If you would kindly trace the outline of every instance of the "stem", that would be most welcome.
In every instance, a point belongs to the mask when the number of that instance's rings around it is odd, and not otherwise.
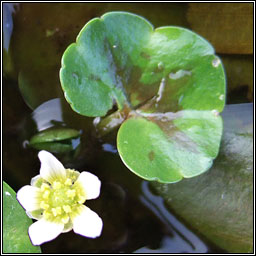
[[[127,105],[121,110],[119,110],[106,117],[102,119],[98,118],[94,119],[94,124],[98,133],[99,137],[103,137],[104,136],[113,130],[119,127],[124,121],[128,116],[131,110]]]

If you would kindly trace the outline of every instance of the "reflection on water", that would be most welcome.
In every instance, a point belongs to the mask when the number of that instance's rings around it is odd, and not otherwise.
[[[12,15],[15,11],[15,8],[17,8],[19,4],[15,3],[4,3],[3,6],[3,44],[4,49],[8,52],[9,47],[12,34],[13,30],[13,22]]]
[[[199,253],[208,252],[208,246],[181,223],[166,209],[162,198],[151,193],[148,187],[149,183],[142,180],[129,171],[121,161],[116,149],[116,144],[104,141],[100,142],[96,141],[92,144],[82,140],[81,146],[82,148],[78,155],[71,155],[67,158],[65,154],[55,154],[59,159],[64,162],[66,167],[70,166],[80,171],[87,170],[95,174],[101,179],[102,183],[101,196],[97,199],[86,202],[86,205],[95,211],[102,217],[104,224],[102,236],[96,239],[88,239],[70,232],[65,234],[61,234],[58,238],[41,246],[43,253],[129,253],[133,252],[138,253]],[[5,174],[5,180],[12,185],[16,182],[15,190],[28,183],[31,178],[39,173],[39,161],[37,157],[38,150],[22,146],[22,142],[30,138],[20,134],[13,135],[5,126],[4,163],[3,170]],[[31,113],[28,112],[24,117],[27,121],[22,120],[15,124],[22,131],[29,123],[34,123],[38,130],[42,131],[53,126],[54,122],[61,122],[65,128],[68,125],[63,120],[63,114],[64,110],[59,99],[54,99],[44,103]],[[9,107],[15,112],[18,106],[12,103]],[[4,96],[7,103],[12,94],[6,93]],[[93,157],[89,158],[87,152],[93,151]],[[94,133],[92,132],[86,136],[92,137]],[[18,139],[21,135],[23,140]]]
[[[37,130],[40,131],[44,130],[53,126],[54,126],[54,122],[63,122],[62,113],[61,102],[59,98],[56,98],[45,102],[35,109],[32,114],[32,118],[33,118],[37,126]]]
[[[116,147],[113,145],[109,143],[104,143],[106,144],[102,144],[102,149],[107,152],[117,153],[118,152]]]
[[[165,225],[166,229],[166,234],[161,240],[159,248],[152,249],[148,247],[144,247],[139,249],[134,252],[138,253],[170,253],[168,252],[177,253],[207,253],[208,249],[206,245],[192,232],[188,229],[180,222],[179,222],[175,216],[166,209],[163,199],[159,196],[153,195],[150,191],[148,182],[144,181],[142,183],[142,194],[140,197],[141,202],[151,210],[161,221]]]
[[[240,133],[251,133],[252,129],[253,121],[253,103],[245,103],[241,104],[234,104],[226,105],[224,110],[221,115],[225,121],[224,131],[230,132],[240,130]],[[252,113],[250,114],[247,113]]]

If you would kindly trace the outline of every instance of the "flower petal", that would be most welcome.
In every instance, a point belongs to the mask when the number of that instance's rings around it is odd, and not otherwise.
[[[41,244],[54,239],[61,233],[64,227],[64,224],[60,224],[52,222],[47,221],[43,219],[40,220],[34,223],[30,226],[28,231],[29,233],[30,239],[33,245],[41,245]]]
[[[61,162],[50,153],[46,151],[43,150],[39,152],[38,156],[41,162],[40,174],[42,178],[51,183],[53,181],[56,179],[61,179],[66,177],[66,171],[64,167]]]
[[[73,224],[71,220],[69,222],[64,225],[64,228],[62,232],[63,233],[70,232],[68,231],[72,230],[73,226]]]
[[[40,201],[39,197],[40,195],[40,191],[38,188],[31,186],[27,185],[23,187],[17,192],[17,199],[22,206],[26,211],[33,211],[39,209],[40,209]]]
[[[41,186],[37,186],[37,184],[40,178],[42,179],[41,175],[38,175],[32,178],[30,183],[32,187],[33,186],[39,187]]]
[[[73,222],[73,229],[75,233],[88,237],[93,238],[100,236],[102,230],[103,224],[102,220],[95,212],[91,210],[87,207],[83,205],[83,208],[81,212],[78,216],[74,217]]]
[[[94,199],[98,197],[100,193],[101,182],[96,175],[92,174],[93,173],[85,172],[85,171],[81,173],[78,178],[74,185],[76,184],[80,184],[83,188],[86,195],[86,200]]]
[[[43,218],[43,211],[44,211],[43,209],[39,209],[39,210],[30,211],[26,211],[26,213],[29,218],[38,220],[42,218]]]

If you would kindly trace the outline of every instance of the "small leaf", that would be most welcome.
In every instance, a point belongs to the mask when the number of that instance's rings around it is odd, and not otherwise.
[[[32,224],[32,220],[27,216],[24,210],[20,205],[16,199],[16,193],[3,181],[3,253],[40,253],[41,251],[40,246],[33,246],[30,241],[28,234],[28,227]]]
[[[59,141],[76,138],[80,136],[80,134],[77,130],[69,128],[64,128],[52,128],[44,130],[33,136],[30,140],[30,144],[42,143],[47,142],[52,142]]]
[[[80,135],[79,131],[73,129],[62,127],[60,128],[50,128],[42,131],[33,136],[30,140],[29,143],[30,146],[35,148],[39,150],[46,150],[52,152],[59,153],[63,153],[71,151],[75,149],[80,143],[79,137]]]

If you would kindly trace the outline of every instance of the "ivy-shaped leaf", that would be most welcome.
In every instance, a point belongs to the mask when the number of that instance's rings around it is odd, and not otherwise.
[[[117,141],[118,150],[123,161],[131,171],[148,180],[157,180],[161,182],[174,182],[186,177],[193,177],[209,169],[218,152],[222,130],[222,121],[218,115],[223,109],[225,102],[225,76],[222,64],[219,58],[214,55],[214,50],[208,42],[198,35],[186,29],[178,27],[161,27],[154,30],[151,24],[141,17],[130,13],[120,12],[112,12],[92,20],[84,26],[77,37],[77,41],[69,46],[63,55],[60,76],[61,83],[67,100],[75,111],[83,115],[92,116],[105,116],[115,103],[124,121],[118,132]]]
[[[33,246],[29,238],[28,233],[28,227],[32,224],[32,220],[27,216],[24,210],[21,206],[16,199],[16,194],[10,186],[3,181],[3,253],[41,253],[41,250],[39,246]]]

